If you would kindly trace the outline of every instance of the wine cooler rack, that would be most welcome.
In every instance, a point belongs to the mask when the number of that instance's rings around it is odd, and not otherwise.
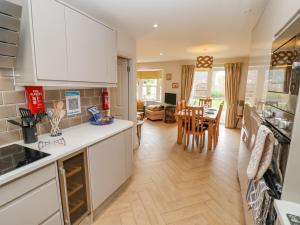
[[[63,159],[58,162],[60,173],[60,179],[62,199],[63,204],[64,216],[65,224],[70,225],[76,225],[80,223],[84,217],[90,213],[89,195],[88,190],[89,190],[88,185],[89,185],[87,173],[87,164],[86,153],[85,149],[84,149]]]

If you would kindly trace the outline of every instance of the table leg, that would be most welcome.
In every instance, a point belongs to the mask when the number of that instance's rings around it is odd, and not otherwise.
[[[213,140],[213,121],[211,120],[209,120],[208,135],[208,150],[212,150]]]
[[[182,143],[182,117],[180,116],[178,116],[178,130],[177,143],[180,144]]]
[[[138,142],[140,146],[141,134],[141,127],[139,124],[137,127],[137,130]]]

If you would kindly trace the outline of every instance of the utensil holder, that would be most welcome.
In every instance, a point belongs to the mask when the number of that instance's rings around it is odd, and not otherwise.
[[[38,141],[37,130],[36,126],[34,125],[35,126],[30,126],[22,127],[22,131],[24,140],[24,143],[28,144],[37,142]]]

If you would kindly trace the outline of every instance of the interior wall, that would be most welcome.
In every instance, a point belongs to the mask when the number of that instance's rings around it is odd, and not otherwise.
[[[195,64],[195,61],[191,60],[184,60],[180,61],[175,61],[157,62],[141,63],[137,63],[137,69],[163,69],[162,86],[162,95],[163,97],[165,92],[177,93],[177,100],[180,100],[181,94],[181,66],[187,64]],[[224,64],[226,63],[243,62],[242,73],[239,97],[240,100],[244,100],[245,96],[245,91],[247,78],[248,64],[248,57],[240,57],[236,58],[230,58],[218,59],[214,59],[213,67],[224,67]],[[166,80],[166,74],[171,72],[172,76],[172,80]],[[179,83],[179,88],[172,88],[172,83]]]
[[[271,57],[270,53],[271,53],[272,42],[275,34],[291,19],[296,12],[300,10],[300,0],[269,0],[269,1],[262,15],[252,32],[252,40],[250,58],[249,62],[250,66],[255,66],[259,65],[263,68],[265,72],[268,72],[268,68]],[[298,173],[300,166],[299,160],[300,160],[299,138],[297,139],[300,135],[300,99],[298,99],[298,103],[294,126],[293,135],[291,143],[287,169],[285,179],[282,198],[286,200],[292,201],[300,203],[300,196],[299,192],[300,188],[300,177]]]
[[[129,59],[130,70],[129,75],[129,120],[136,122],[136,69],[136,40],[127,35],[126,32],[119,30],[117,34],[117,50],[118,56]],[[134,144],[134,148],[138,148],[138,142],[136,134],[136,126],[134,126],[133,129]]]

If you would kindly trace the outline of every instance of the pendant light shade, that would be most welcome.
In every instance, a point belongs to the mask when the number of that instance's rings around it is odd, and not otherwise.
[[[295,51],[280,51],[278,52],[274,52],[272,55],[272,62],[271,62],[273,67],[280,66],[291,66],[297,57],[297,52]]]
[[[198,56],[197,59],[196,64],[196,68],[205,69],[211,69],[213,64],[213,57],[211,56]]]

